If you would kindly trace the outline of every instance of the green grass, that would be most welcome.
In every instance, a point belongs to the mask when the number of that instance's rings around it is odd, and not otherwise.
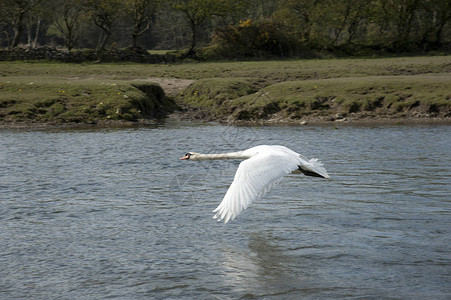
[[[59,123],[96,123],[100,120],[124,120],[133,121],[151,114],[155,111],[155,98],[153,99],[152,93],[147,93],[143,90],[148,86],[154,86],[150,83],[134,84],[118,81],[79,80],[73,81],[51,77],[19,77],[10,77],[5,81],[0,81],[0,117],[2,121],[13,122],[27,121]]]
[[[392,76],[375,76],[355,78],[340,78],[285,82],[272,85],[262,89],[256,93],[232,100],[228,104],[229,112],[240,111],[236,118],[263,118],[275,113],[281,112],[294,119],[301,118],[306,115],[328,115],[332,113],[344,116],[354,113],[378,114],[382,113],[392,115],[404,112],[416,108],[425,113],[430,113],[451,108],[451,91],[450,86],[451,74],[441,74],[439,75]]]
[[[432,73],[446,73],[451,72],[450,58],[445,56],[423,57],[382,58],[374,59],[341,59],[307,60],[254,61],[248,62],[220,62],[192,63],[158,64],[138,64],[132,63],[112,64],[94,64],[90,63],[78,64],[51,63],[41,62],[0,62],[0,76],[25,76],[29,74],[36,76],[55,76],[69,78],[88,78],[93,76],[97,78],[120,79],[126,80],[139,78],[156,77],[169,77],[174,78],[197,79],[219,77],[225,78],[230,77],[245,77],[258,78],[271,82],[326,78],[372,76],[395,75],[410,75]]]
[[[0,76],[26,76],[30,74],[34,76],[54,76],[66,78],[88,78],[92,77],[105,79],[126,80],[153,77],[165,77],[190,79],[217,78],[258,78],[271,83],[285,81],[349,77],[396,75],[409,75],[435,73],[447,73],[451,72],[450,56],[435,56],[433,57],[414,57],[371,59],[342,59],[308,60],[255,61],[247,62],[215,62],[193,63],[154,64],[117,63],[94,64],[90,63],[74,64],[39,62],[0,62]]]
[[[73,64],[46,62],[0,62],[0,120],[6,121],[69,122],[95,122],[100,119],[134,120],[151,115],[150,111],[160,105],[175,108],[170,102],[160,103],[154,99],[149,102],[149,93],[143,92],[146,88],[136,86],[136,82],[143,81],[153,78],[175,78],[196,80],[193,84],[177,95],[174,99],[182,106],[204,110],[207,118],[216,119],[251,120],[266,119],[278,115],[285,119],[301,119],[307,116],[329,116],[333,115],[350,116],[358,114],[362,116],[391,116],[404,117],[414,112],[418,115],[451,117],[451,65],[449,56],[413,57],[366,59],[289,60],[273,61],[223,62],[156,64],[117,63],[95,64],[91,63]]]
[[[207,117],[212,119],[245,120],[260,120],[270,118],[276,114],[285,120],[297,120],[309,116],[335,116],[346,117],[358,115],[362,117],[366,116],[379,117],[405,117],[412,113],[418,116],[433,116],[451,114],[451,73],[443,74],[427,74],[419,75],[350,77],[289,81],[272,84],[259,88],[257,79],[230,79],[218,78],[198,80],[186,90],[184,94],[178,96],[177,101],[199,108],[207,108]]]
[[[184,92],[179,95],[179,99],[192,106],[200,107],[205,106],[210,106],[221,105],[224,101],[238,98],[258,91],[259,89],[257,79],[249,78],[210,78],[206,79],[201,79],[196,81],[187,88]]]
[[[179,50],[148,50],[149,53],[152,54],[164,55],[170,53],[175,53]]]

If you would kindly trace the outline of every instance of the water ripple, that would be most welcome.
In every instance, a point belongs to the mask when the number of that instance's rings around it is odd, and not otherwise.
[[[124,129],[48,130],[0,130],[0,297],[7,299],[197,298],[202,299],[257,298],[424,298],[445,299],[451,294],[451,218],[451,157],[449,152],[451,126],[385,127],[231,127],[212,124],[168,123],[163,126]],[[310,157],[316,156],[323,161],[332,178],[323,180],[296,175],[288,176],[260,201],[241,214],[234,222],[224,225],[213,220],[211,211],[218,205],[233,178],[238,161],[181,162],[177,159],[187,151],[210,152],[235,151],[259,144],[284,144]]]

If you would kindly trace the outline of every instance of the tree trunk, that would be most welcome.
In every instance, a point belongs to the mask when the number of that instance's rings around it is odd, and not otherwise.
[[[103,38],[99,37],[99,43],[97,49],[97,54],[99,55],[105,48],[108,41],[112,34],[112,29],[113,21],[108,18],[110,17],[105,17],[103,18],[99,18],[99,20],[98,20],[94,18],[94,23],[100,28],[103,33]]]
[[[41,17],[38,17],[37,23],[36,26],[35,36],[33,41],[32,42],[32,47],[33,49],[37,47],[37,45],[39,34],[40,27],[41,21]]]
[[[6,29],[5,31],[1,32],[5,35],[8,47],[9,50],[11,45],[11,40],[9,34],[9,33]]]
[[[25,11],[20,11],[17,19],[14,25],[14,35],[13,40],[11,46],[11,48],[16,48],[18,45],[20,41],[20,38],[22,34],[23,30],[23,20],[25,13]]]
[[[32,49],[32,32],[31,28],[32,29],[31,23],[30,21],[26,27],[27,31],[27,45],[29,49]]]
[[[104,30],[104,36],[100,44],[98,51],[99,52],[103,51],[106,47],[108,41],[111,35],[111,31],[108,31]]]
[[[137,42],[138,34],[134,32],[132,34],[132,47],[133,49],[137,49]]]
[[[69,52],[71,51],[74,46],[73,35],[73,31],[72,27],[68,26],[67,27],[67,34],[65,36],[65,41],[66,47],[67,47]]]
[[[414,18],[414,14],[416,9],[417,9],[418,4],[418,0],[411,0],[413,1],[407,3],[405,6],[401,6],[400,9],[398,17],[398,29],[397,38],[398,42],[404,43],[409,41],[409,37],[411,30],[411,25]]]
[[[192,20],[191,19],[190,25],[192,32],[192,38],[190,48],[188,51],[187,56],[191,57],[195,55],[195,49],[197,33],[197,27],[198,27],[196,23]]]
[[[332,43],[332,45],[336,45],[339,41],[339,40],[348,20],[350,14],[351,8],[348,6],[347,5],[346,10],[343,19],[343,20],[340,25],[337,29],[335,33],[336,33],[336,35]]]

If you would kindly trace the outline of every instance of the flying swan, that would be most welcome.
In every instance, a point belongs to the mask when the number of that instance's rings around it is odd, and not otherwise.
[[[325,178],[330,178],[322,163],[315,158],[308,160],[300,154],[293,151],[287,147],[275,145],[260,145],[243,151],[217,154],[202,154],[194,152],[190,152],[186,153],[182,160],[195,160],[243,159],[238,168],[233,181],[219,206],[213,211],[215,214],[213,218],[226,223],[236,217],[242,210],[247,208],[250,203],[260,198],[271,189],[273,185],[277,182],[284,176],[298,170],[307,176],[311,176]]]

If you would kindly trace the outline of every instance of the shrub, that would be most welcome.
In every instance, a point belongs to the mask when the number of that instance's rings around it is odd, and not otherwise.
[[[226,58],[255,57],[263,57],[272,56],[285,57],[299,54],[302,49],[302,45],[292,37],[289,36],[284,25],[270,19],[261,19],[256,21],[252,20],[242,21],[237,25],[231,25],[216,29],[212,44],[215,51],[218,56]]]

